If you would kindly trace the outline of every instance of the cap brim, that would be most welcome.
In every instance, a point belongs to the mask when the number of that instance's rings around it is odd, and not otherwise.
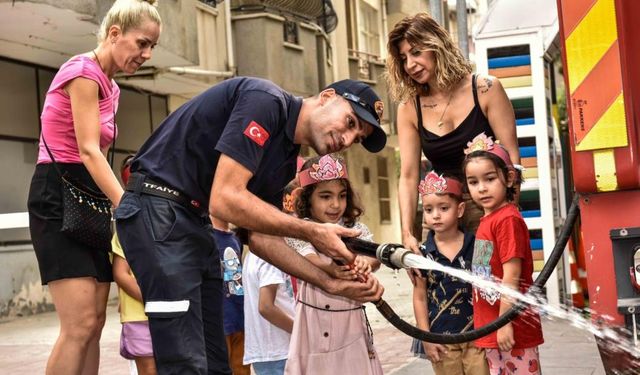
[[[368,123],[373,127],[373,132],[363,140],[362,144],[369,152],[376,153],[382,150],[386,146],[387,135],[381,127],[379,123],[373,115],[363,108],[354,103],[349,102],[359,119]]]

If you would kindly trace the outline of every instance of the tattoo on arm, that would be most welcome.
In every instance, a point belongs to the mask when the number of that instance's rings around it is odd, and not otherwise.
[[[487,77],[488,78],[485,78],[486,85],[483,85],[479,86],[481,93],[487,93],[492,86],[493,85],[493,81],[491,78]]]

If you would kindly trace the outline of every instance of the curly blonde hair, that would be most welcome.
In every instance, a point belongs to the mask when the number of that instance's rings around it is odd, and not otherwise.
[[[404,62],[400,55],[399,48],[400,43],[405,40],[414,48],[424,51],[432,51],[435,57],[436,67],[435,73],[438,89],[450,89],[468,75],[472,70],[470,63],[465,59],[460,50],[453,42],[448,32],[426,13],[419,13],[413,16],[406,17],[397,23],[389,34],[387,47],[388,51],[386,78],[391,96],[396,101],[404,101],[418,94],[425,94],[428,89],[413,80],[406,72],[404,68]]]

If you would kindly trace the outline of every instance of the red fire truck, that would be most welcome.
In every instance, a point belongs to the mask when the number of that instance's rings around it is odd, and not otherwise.
[[[570,124],[572,172],[575,189],[580,195],[580,215],[592,319],[603,324],[629,328],[634,336],[628,338],[637,342],[640,319],[640,153],[640,37],[640,0],[557,0],[559,17],[568,112]],[[599,341],[599,347],[607,373],[629,373],[630,362],[620,361],[621,353],[609,353],[606,343]]]

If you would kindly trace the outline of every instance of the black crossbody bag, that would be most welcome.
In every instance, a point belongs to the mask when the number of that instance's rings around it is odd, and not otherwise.
[[[112,228],[111,223],[112,216],[111,211],[112,204],[105,194],[86,185],[75,178],[67,171],[63,173],[57,164],[47,144],[43,133],[42,138],[53,165],[62,182],[62,193],[63,215],[61,232],[83,244],[99,251],[111,251]],[[116,133],[115,126],[115,112],[114,114],[114,131],[110,159],[110,166],[113,167]]]

